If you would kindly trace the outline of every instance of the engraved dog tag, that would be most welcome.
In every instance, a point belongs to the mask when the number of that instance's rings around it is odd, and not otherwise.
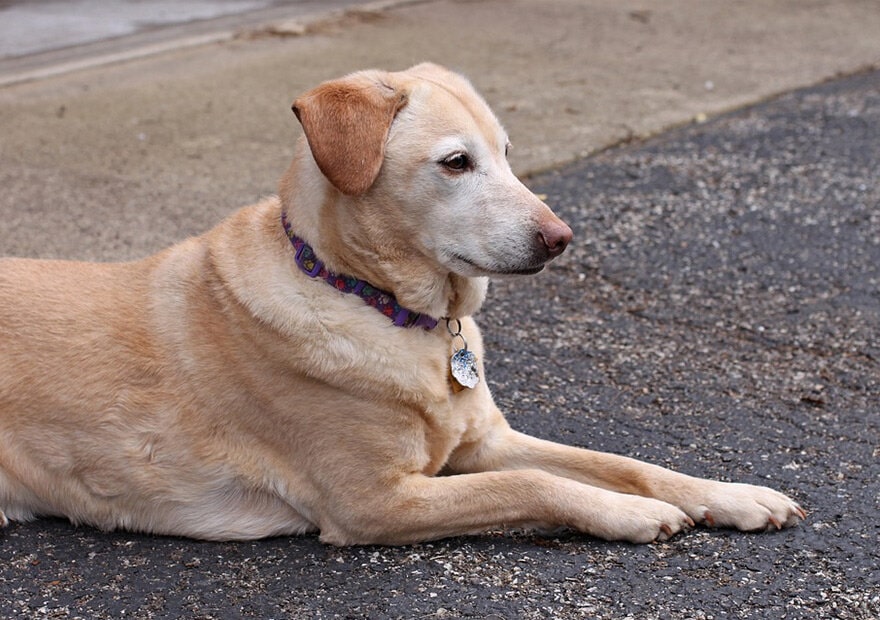
[[[475,355],[465,347],[455,352],[450,359],[450,368],[452,376],[462,387],[469,388],[474,388],[479,382],[479,377],[477,369],[477,360]]]

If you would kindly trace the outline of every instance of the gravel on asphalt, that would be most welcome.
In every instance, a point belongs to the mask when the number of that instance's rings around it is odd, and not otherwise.
[[[489,378],[497,399],[515,427],[546,438],[642,458],[692,474],[770,485],[793,495],[809,512],[808,520],[793,529],[764,535],[698,529],[666,542],[643,546],[603,542],[568,533],[553,536],[500,532],[398,548],[332,548],[309,536],[242,543],[210,543],[77,528],[57,519],[11,525],[0,537],[0,606],[5,617],[38,618],[654,618],[875,618],[880,616],[880,350],[880,73],[866,73],[802,91],[643,143],[627,145],[529,180],[573,227],[577,237],[567,253],[537,278],[496,281],[480,319],[489,352]]]

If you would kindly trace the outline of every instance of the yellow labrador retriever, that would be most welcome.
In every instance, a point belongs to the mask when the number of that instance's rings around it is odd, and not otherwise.
[[[489,108],[463,77],[435,65],[423,64],[399,73],[367,71],[324,83],[293,103],[305,133],[277,196],[238,211],[210,231],[136,263],[106,264],[14,259],[0,260],[0,505],[2,521],[54,514],[97,526],[220,540],[248,539],[320,530],[321,540],[335,544],[406,543],[509,526],[568,527],[600,538],[644,542],[668,537],[696,523],[756,530],[790,526],[806,516],[793,500],[768,488],[698,479],[627,458],[544,442],[512,430],[494,404],[486,383],[480,334],[470,316],[483,304],[488,276],[536,273],[571,241],[571,229],[513,176],[506,159],[507,136]]]

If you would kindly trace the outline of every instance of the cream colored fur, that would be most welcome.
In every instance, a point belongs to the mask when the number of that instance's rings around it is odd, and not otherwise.
[[[405,543],[508,526],[568,527],[602,538],[645,542],[669,536],[697,522],[754,530],[792,525],[805,515],[791,499],[767,488],[701,480],[626,458],[549,443],[512,431],[494,404],[480,363],[481,382],[473,389],[455,389],[448,371],[453,344],[443,321],[433,330],[399,328],[360,299],[301,273],[279,219],[284,207],[294,227],[333,271],[357,276],[395,294],[401,305],[438,317],[460,318],[469,347],[484,359],[479,332],[470,316],[483,304],[488,276],[535,272],[564,248],[571,231],[514,177],[504,157],[508,138],[489,109],[464,78],[432,64],[397,73],[363,72],[324,84],[297,100],[294,108],[306,131],[277,196],[238,211],[210,231],[136,263],[105,264],[13,259],[0,260],[0,508],[10,520],[53,514],[94,526],[225,540],[319,531],[322,540],[333,544]]]

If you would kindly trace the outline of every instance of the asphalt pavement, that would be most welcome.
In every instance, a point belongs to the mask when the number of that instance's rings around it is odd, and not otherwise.
[[[572,162],[536,175],[528,181],[573,227],[576,238],[565,254],[536,278],[495,281],[479,318],[489,353],[487,378],[513,425],[541,437],[642,458],[691,474],[774,486],[792,495],[810,512],[807,521],[790,530],[762,535],[698,529],[667,542],[641,546],[603,542],[572,534],[493,533],[405,547],[329,548],[311,535],[243,543],[208,543],[119,532],[105,533],[52,519],[12,524],[0,534],[0,616],[12,618],[789,618],[880,618],[880,238],[880,73],[872,70],[800,90]],[[165,107],[153,117],[135,117],[137,103],[112,100],[136,146],[112,149],[83,137],[112,130],[79,115],[88,107],[110,119],[110,108],[94,94],[107,79],[130,85],[133,66],[0,92],[0,103],[31,133],[31,144],[3,120],[0,248],[6,253],[119,259],[159,247],[203,225],[274,175],[252,162],[264,150],[280,161],[284,153],[262,137],[241,140],[258,125],[229,126],[235,150],[205,132],[197,143],[162,127],[173,119]],[[239,182],[201,165],[211,158],[241,166]],[[195,215],[159,201],[173,194],[188,200],[203,198]],[[524,131],[527,170],[542,146],[542,136]],[[521,109],[501,106],[516,146]],[[208,115],[243,106],[215,100],[197,105]],[[179,160],[154,155],[154,140],[172,142]],[[488,95],[495,106],[510,92],[500,85]],[[177,92],[171,78],[159,82],[158,91]],[[591,149],[606,144],[581,135]],[[56,135],[83,139],[53,144]],[[171,62],[156,61],[172,75]]]
[[[636,456],[692,474],[770,485],[790,493],[810,511],[807,521],[789,531],[749,534],[699,529],[664,543],[642,546],[602,542],[571,534],[554,537],[497,533],[397,548],[332,548],[308,537],[221,544],[77,528],[57,519],[9,526],[0,543],[0,594],[8,617],[37,618],[460,618],[876,618],[880,613],[880,461],[880,187],[880,73],[873,72],[809,89],[641,144],[617,149],[530,180],[574,227],[577,240],[565,256],[536,278],[496,282],[480,319],[491,355],[489,381],[514,425],[545,438]]]

